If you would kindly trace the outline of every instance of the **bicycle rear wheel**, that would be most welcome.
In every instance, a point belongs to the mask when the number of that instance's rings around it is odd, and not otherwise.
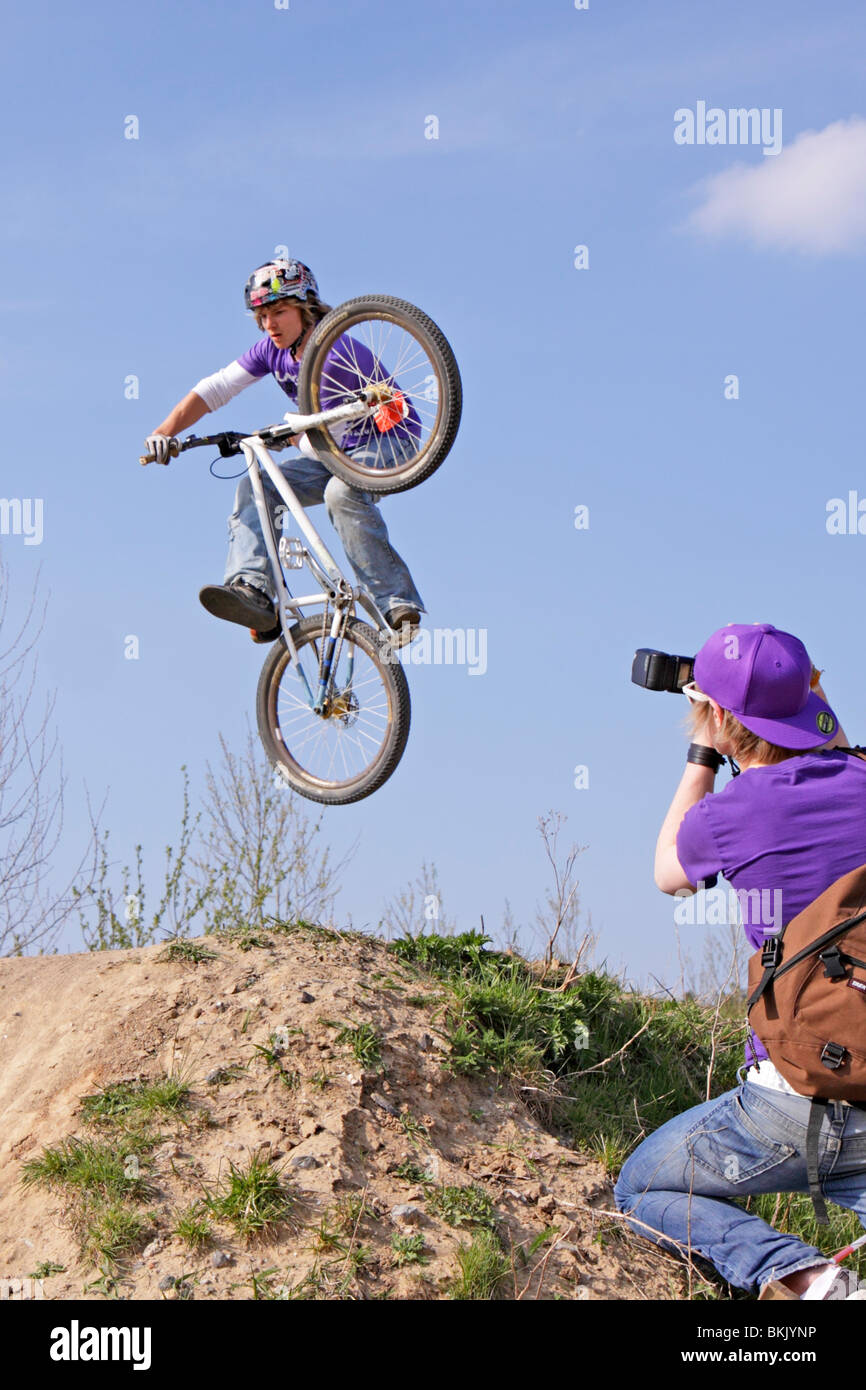
[[[257,694],[257,715],[260,738],[277,771],[294,790],[311,800],[332,805],[346,804],[362,799],[378,789],[393,773],[404,751],[410,724],[410,696],[405,674],[387,640],[368,624],[349,617],[333,665],[324,712],[316,714],[313,705],[319,682],[323,619],[311,614],[292,627],[292,637],[298,653],[297,667],[282,637],[271,650],[261,672]]]
[[[430,476],[443,462],[455,440],[462,408],[462,386],[454,354],[440,329],[425,313],[403,300],[382,294],[352,299],[332,310],[316,327],[304,350],[298,384],[299,410],[306,414],[317,413],[350,398],[353,392],[374,385],[384,388],[382,406],[359,422],[309,430],[306,435],[320,459],[332,473],[350,485],[377,494],[395,493],[412,488]]]

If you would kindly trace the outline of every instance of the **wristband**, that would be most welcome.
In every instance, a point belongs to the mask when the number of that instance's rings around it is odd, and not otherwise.
[[[687,762],[694,764],[711,768],[715,774],[725,762],[725,758],[714,749],[695,743],[690,743],[687,755]]]

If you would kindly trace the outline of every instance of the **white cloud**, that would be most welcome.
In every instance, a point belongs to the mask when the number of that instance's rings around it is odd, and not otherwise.
[[[866,250],[866,119],[854,117],[827,125],[822,131],[804,131],[774,159],[748,166],[738,165],[700,183],[695,190],[702,200],[687,219],[687,228],[710,237],[739,236],[761,247],[789,249],[817,255]]]

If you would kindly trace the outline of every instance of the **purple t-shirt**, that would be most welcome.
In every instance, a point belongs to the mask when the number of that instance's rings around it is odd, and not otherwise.
[[[798,756],[772,766],[751,768],[731,780],[720,793],[708,794],[684,815],[676,840],[678,860],[692,885],[713,886],[720,872],[737,892],[747,939],[753,947],[760,947],[768,935],[777,932],[836,880],[866,862],[866,762],[854,756],[834,750]],[[756,1038],[758,1057],[768,1056]]]
[[[342,402],[346,395],[357,391],[373,380],[390,380],[386,364],[377,362],[372,352],[362,343],[344,333],[335,342],[326,356],[321,373],[321,409],[325,410]],[[295,360],[288,348],[278,348],[268,336],[258,341],[236,361],[254,378],[272,374],[279,385],[294,402],[297,398],[297,385],[301,364]],[[341,447],[346,452],[368,441],[373,428],[368,421],[360,426],[348,429],[342,438]],[[420,432],[420,420],[410,400],[408,415],[398,430],[402,435],[417,438]]]

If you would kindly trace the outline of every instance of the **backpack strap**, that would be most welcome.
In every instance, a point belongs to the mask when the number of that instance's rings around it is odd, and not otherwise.
[[[747,1017],[755,1004],[759,1001],[770,984],[782,958],[782,943],[787,922],[780,931],[766,938],[761,950],[761,963],[763,967],[763,974],[754,991],[747,1001]]]
[[[829,1225],[829,1219],[822,1191],[818,1169],[819,1155],[819,1140],[821,1127],[828,1102],[822,1098],[813,1098],[810,1107],[806,1138],[806,1155],[809,1192],[814,1207],[816,1222],[820,1225]]]

